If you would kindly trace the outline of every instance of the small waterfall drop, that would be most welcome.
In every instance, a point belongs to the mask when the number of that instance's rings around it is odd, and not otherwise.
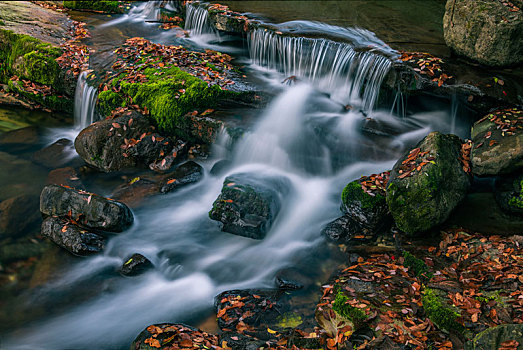
[[[264,29],[256,29],[248,37],[249,53],[254,64],[278,71],[287,76],[294,76],[307,79],[315,83],[318,87],[331,93],[333,98],[343,103],[357,103],[357,99],[362,99],[361,106],[363,110],[371,111],[378,96],[380,86],[391,65],[390,60],[381,55],[370,52],[357,52],[350,44],[335,42],[331,40],[284,36]]]
[[[198,4],[190,3],[186,3],[186,9],[185,30],[190,31],[192,35],[216,34],[215,29],[211,26],[207,9],[203,7]]]
[[[85,71],[79,75],[75,93],[74,112],[75,127],[82,129],[93,123],[95,116],[95,107],[97,99],[97,89],[89,85],[87,81],[87,77],[88,73]]]

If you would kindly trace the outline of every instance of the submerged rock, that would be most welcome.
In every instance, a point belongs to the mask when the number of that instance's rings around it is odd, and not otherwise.
[[[498,1],[480,0],[447,0],[443,22],[444,37],[448,46],[457,53],[489,66],[503,66],[517,64],[523,62],[523,17],[520,10],[511,11],[512,7]]]
[[[267,176],[263,177],[258,175],[244,173],[231,175],[224,180],[223,187],[220,195],[213,204],[213,207],[209,213],[210,218],[223,223],[222,231],[231,233],[246,237],[257,239],[263,239],[279,213],[282,203],[282,197],[289,193],[290,187],[290,182],[285,178],[281,177]]]
[[[31,195],[22,195],[10,198],[0,202],[0,237],[21,235],[24,231],[41,220],[38,208],[38,197]]]
[[[63,167],[69,164],[76,158],[77,162],[72,166],[85,164],[74,153],[73,144],[72,140],[67,139],[63,138],[40,150],[35,152],[32,157],[33,162],[44,167],[52,169]]]
[[[465,197],[470,184],[469,176],[463,169],[461,161],[461,142],[458,136],[442,134],[438,132],[432,132],[419,143],[416,148],[409,152],[394,165],[387,187],[386,199],[391,213],[398,227],[409,234],[428,230],[444,222],[453,210]]]
[[[129,111],[125,115],[112,119],[107,119],[93,123],[81,132],[75,140],[76,151],[85,162],[105,172],[138,167],[147,167],[152,163],[161,162],[171,156],[175,159],[181,158],[184,154],[180,150],[180,146],[177,141],[162,136],[155,132],[155,129],[145,117],[134,111]]]
[[[178,324],[163,323],[159,324],[154,324],[149,326],[140,333],[132,343],[130,348],[136,350],[169,349],[213,349],[218,347],[218,338],[217,336],[183,324]]]
[[[51,184],[67,186],[81,190],[85,190],[85,188],[75,169],[71,167],[67,167],[63,168],[60,168],[50,171],[47,177],[46,184]]]
[[[104,248],[105,243],[103,238],[97,234],[87,231],[71,223],[56,217],[51,216],[44,220],[41,232],[43,236],[47,237],[56,244],[72,253],[73,255],[85,256],[101,252]]]
[[[40,210],[44,215],[53,216],[69,217],[79,223],[80,225],[95,229],[114,232],[121,232],[130,226],[133,221],[133,215],[130,210],[125,204],[99,196],[95,194],[56,185],[48,185],[43,190],[40,197]]]
[[[502,348],[502,343],[511,341],[516,342],[520,345],[523,344],[523,324],[505,324],[489,328],[479,333],[470,341],[465,344],[465,350],[497,350]],[[520,348],[516,344],[510,348],[516,349]]]
[[[136,276],[145,272],[150,269],[154,268],[154,265],[147,258],[140,254],[135,253],[130,258],[126,259],[125,263],[119,268],[119,273],[125,276]]]
[[[472,170],[474,175],[481,176],[507,174],[519,171],[523,168],[523,111],[516,108],[496,111],[487,115],[474,124],[471,133],[471,137],[473,142],[472,153]]]
[[[193,161],[189,161],[184,163],[175,169],[175,171],[166,176],[166,179],[164,180],[160,190],[163,194],[164,193],[170,192],[183,186],[191,184],[199,181],[202,179],[204,170],[199,164]]]

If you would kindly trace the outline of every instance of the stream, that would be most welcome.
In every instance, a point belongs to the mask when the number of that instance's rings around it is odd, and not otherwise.
[[[162,44],[183,45],[192,49],[215,49],[236,56],[235,64],[242,65],[251,85],[274,96],[266,108],[230,113],[241,122],[245,114],[247,133],[234,145],[225,132],[214,147],[209,158],[200,162],[206,171],[202,181],[169,194],[156,196],[145,206],[134,210],[135,222],[130,229],[111,238],[103,254],[78,260],[61,271],[60,276],[44,285],[25,292],[12,312],[23,314],[14,328],[3,327],[2,349],[126,349],[139,332],[151,323],[181,322],[204,327],[208,319],[214,320],[213,298],[223,290],[273,287],[276,274],[285,268],[310,277],[310,283],[300,295],[316,303],[320,286],[336,268],[336,258],[320,234],[322,227],[338,216],[341,190],[350,181],[364,175],[389,170],[401,154],[433,130],[465,136],[469,124],[455,118],[461,108],[456,102],[428,97],[420,98],[408,105],[399,93],[390,101],[379,101],[380,86],[397,52],[368,30],[309,21],[305,18],[280,24],[282,28],[323,32],[345,37],[350,43],[300,37],[283,37],[260,30],[252,32],[243,45],[237,45],[235,39],[210,31],[205,14],[191,7],[186,25],[191,36],[176,35],[180,30],[161,31],[156,23],[144,22],[158,17],[158,2],[136,3],[127,15],[111,16],[73,13],[74,19],[86,22],[92,37],[86,43],[96,51],[91,58],[91,68],[102,71],[109,68],[114,58],[112,52],[128,38],[140,36]],[[291,191],[285,196],[280,214],[265,238],[259,241],[222,232],[217,223],[208,218],[208,213],[220,192],[225,176],[238,173],[257,176],[281,176],[291,181]],[[75,126],[45,128],[45,136],[50,144],[62,137],[73,138],[83,128],[95,120],[96,89],[85,84],[85,73],[81,73],[75,101]],[[156,269],[136,277],[124,279],[115,270],[133,253],[141,253],[152,261]],[[89,190],[109,197],[122,176],[101,174],[87,186]],[[225,174],[217,176],[209,174],[212,165],[223,158],[233,163]],[[361,46],[373,48],[366,51],[354,50]]]

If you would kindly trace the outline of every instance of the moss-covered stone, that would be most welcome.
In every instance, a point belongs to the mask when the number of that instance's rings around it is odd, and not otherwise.
[[[512,207],[519,209],[523,209],[523,175],[519,183],[519,193],[516,194],[510,198],[508,204]]]
[[[365,321],[367,317],[364,311],[351,305],[347,303],[349,299],[342,291],[337,293],[335,300],[332,305],[332,309],[336,312],[341,316],[346,318],[352,322],[357,328],[361,323]]]
[[[119,107],[125,107],[126,104],[124,100],[121,95],[115,92],[110,90],[102,91],[98,94],[98,110],[101,115],[106,116],[110,115],[113,110]]]
[[[99,1],[64,1],[63,6],[70,9],[84,9],[89,10],[102,11],[108,13],[122,13],[122,9],[120,9],[118,1],[107,1],[101,0]]]
[[[349,206],[351,200],[356,200],[361,202],[361,207],[365,209],[371,209],[378,205],[385,204],[385,197],[379,194],[371,196],[364,192],[361,185],[359,181],[355,180],[346,185],[342,193],[342,202],[345,208]]]
[[[404,155],[395,165],[391,173],[387,188],[386,200],[390,211],[396,223],[400,229],[410,234],[426,231],[444,222],[452,211],[465,196],[470,184],[469,176],[464,171],[460,160],[461,154],[461,141],[456,135],[445,135],[438,132],[433,132],[420,142],[416,149]],[[414,170],[404,170],[405,163],[416,162]],[[417,150],[419,156],[412,161],[412,153]]]
[[[406,251],[403,253],[404,261],[404,266],[408,267],[412,271],[416,277],[418,277],[425,282],[431,279],[433,276],[428,267],[423,260],[417,258],[410,253]]]
[[[457,312],[444,304],[433,289],[425,289],[422,301],[425,312],[432,322],[437,325],[441,329],[450,332],[452,331],[462,333],[464,329],[463,325],[462,325],[456,321],[461,315]]]

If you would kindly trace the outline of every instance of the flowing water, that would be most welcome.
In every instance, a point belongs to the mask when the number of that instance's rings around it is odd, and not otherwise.
[[[355,45],[323,39],[308,39],[254,31],[248,38],[248,56],[244,58],[248,74],[258,77],[262,88],[275,93],[276,97],[264,110],[256,111],[258,120],[237,144],[222,148],[203,164],[207,171],[203,180],[173,193],[155,197],[147,206],[134,210],[135,222],[131,229],[111,238],[104,254],[80,260],[56,279],[24,296],[26,310],[40,309],[40,317],[9,332],[2,345],[10,349],[102,349],[127,348],[134,337],[149,324],[164,322],[188,322],[196,324],[212,314],[213,297],[226,289],[271,287],[278,270],[291,267],[313,276],[320,271],[327,252],[320,234],[322,226],[339,215],[340,192],[346,183],[360,176],[390,169],[400,154],[432,130],[449,131],[452,126],[459,135],[461,129],[445,102],[417,102],[408,106],[398,94],[395,103],[382,107],[376,103],[382,81],[390,66],[390,49],[375,52],[355,50]],[[226,176],[237,172],[254,177],[278,177],[286,180],[290,187],[283,199],[282,209],[265,239],[258,241],[221,232],[217,223],[209,219],[208,214]],[[79,79],[75,112],[76,123],[83,126],[93,121],[93,104],[97,91],[86,84],[84,72]],[[122,279],[115,271],[132,253],[142,253],[154,263],[155,269],[138,277]],[[139,4],[128,14],[107,23],[116,28],[153,16],[152,4]],[[232,159],[232,167],[225,175],[213,176],[207,170],[220,158]],[[206,19],[190,6],[192,19],[188,25],[192,33],[203,34]],[[361,43],[377,44],[365,34],[358,36],[358,31],[351,31]],[[288,86],[280,83],[290,76],[296,76]],[[109,196],[113,188],[107,186],[100,194]],[[217,144],[228,145],[225,137]]]

